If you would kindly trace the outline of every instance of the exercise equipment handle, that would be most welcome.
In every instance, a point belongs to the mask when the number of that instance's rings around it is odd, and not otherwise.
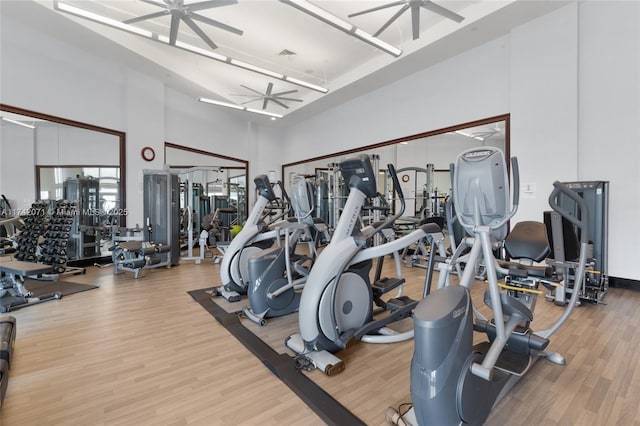
[[[520,187],[519,171],[519,167],[517,157],[511,157],[511,167],[513,182],[513,215],[516,212],[519,204],[519,198],[520,192],[519,185]]]
[[[403,215],[406,207],[406,204],[402,189],[400,185],[394,165],[389,163],[387,166],[388,172],[392,180],[394,189],[397,194],[400,201],[400,208],[398,212],[393,216],[377,226],[376,226],[371,234],[372,235],[384,229],[388,228],[398,219]]]
[[[549,204],[553,210],[557,212],[575,225],[579,227],[581,231],[580,234],[581,243],[588,243],[588,222],[589,224],[588,209],[586,203],[583,198],[569,187],[569,186],[558,181],[553,182],[554,189],[549,197]],[[559,203],[559,199],[560,195],[565,195],[574,201],[578,206],[580,219],[570,211],[562,207]]]
[[[398,213],[393,217],[393,221],[401,217],[404,213],[406,205],[405,200],[401,186],[397,176],[397,173],[394,165],[389,163],[387,167],[392,180],[394,189],[398,195],[400,202],[400,209]]]
[[[287,215],[289,215],[293,214],[293,209],[290,197],[288,195],[282,182],[277,180],[276,184],[280,189],[283,197],[288,207],[287,211]]]

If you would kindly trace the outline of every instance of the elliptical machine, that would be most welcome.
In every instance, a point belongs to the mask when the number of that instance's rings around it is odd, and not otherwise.
[[[288,337],[284,343],[302,358],[328,375],[336,374],[344,370],[344,362],[331,353],[345,348],[358,341],[373,343],[390,343],[404,341],[413,338],[413,330],[399,334],[386,326],[410,316],[418,302],[402,294],[403,283],[400,254],[403,248],[426,237],[431,243],[431,256],[435,256],[436,248],[444,256],[443,234],[436,224],[427,224],[401,238],[380,245],[367,248],[367,244],[375,234],[392,226],[395,220],[404,213],[404,198],[393,165],[388,166],[395,190],[401,202],[400,212],[383,222],[368,226],[360,230],[354,228],[360,219],[360,212],[366,199],[378,196],[376,184],[377,172],[373,170],[369,157],[363,154],[342,162],[340,168],[344,181],[351,188],[345,205],[329,244],[319,255],[303,289],[299,309],[299,321],[300,333]],[[394,255],[397,277],[378,279],[371,284],[369,274],[373,259],[381,260],[388,254]],[[382,296],[397,288],[397,296],[387,301],[382,300]],[[386,315],[374,319],[373,303]],[[376,278],[380,276],[382,265],[378,263]],[[424,297],[430,286],[430,282],[425,282]]]
[[[444,286],[433,292],[419,304],[414,313],[415,344],[411,367],[411,394],[414,407],[402,417],[392,409],[387,410],[387,419],[397,424],[440,425],[483,424],[492,408],[531,367],[539,358],[545,358],[556,364],[564,364],[565,360],[560,354],[547,351],[550,336],[567,320],[578,300],[576,291],[562,314],[549,329],[534,332],[529,325],[533,319],[534,289],[512,289],[501,293],[497,273],[508,275],[508,270],[500,267],[493,253],[496,243],[504,237],[506,224],[517,211],[519,187],[517,161],[512,159],[514,190],[511,209],[507,167],[502,150],[491,147],[469,149],[458,156],[453,175],[453,196],[458,221],[471,237],[465,238],[449,261],[450,271],[455,266],[459,253],[470,247],[460,285]],[[579,196],[565,185],[556,181],[548,202],[552,208],[581,229],[581,250],[577,281],[582,278],[587,258],[588,222],[586,206]],[[473,306],[469,290],[474,281],[476,267],[481,261],[485,266],[489,289],[484,296],[484,301],[493,311],[493,319],[487,319]],[[579,205],[581,220],[559,206],[558,200],[561,195],[569,197]],[[473,346],[473,330],[485,332],[490,340]]]
[[[223,296],[228,302],[236,302],[240,300],[240,296],[247,293],[249,281],[248,272],[248,260],[263,250],[272,246],[279,233],[275,228],[281,219],[288,213],[290,208],[283,208],[282,214],[277,215],[267,226],[263,214],[269,205],[279,208],[283,206],[277,204],[278,199],[267,176],[263,174],[255,177],[254,182],[258,191],[258,197],[242,229],[232,240],[229,246],[225,251],[220,268],[220,276],[222,285],[212,292],[212,296]],[[286,198],[285,188],[281,188],[283,196]]]
[[[276,227],[284,236],[282,243],[280,238],[276,239],[277,246],[261,251],[248,260],[249,285],[247,293],[250,306],[243,307],[242,311],[248,319],[262,326],[266,325],[266,318],[281,316],[297,311],[300,299],[300,290],[303,288],[317,255],[316,248],[320,237],[328,239],[328,229],[325,223],[314,219],[312,214],[315,210],[313,188],[302,176],[297,176],[292,183],[290,202],[295,216],[295,220],[285,222]],[[295,253],[298,242],[307,242],[308,254]]]

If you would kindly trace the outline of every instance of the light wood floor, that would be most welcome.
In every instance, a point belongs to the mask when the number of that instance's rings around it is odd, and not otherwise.
[[[314,413],[185,292],[219,284],[219,266],[209,261],[199,265],[186,261],[175,268],[147,270],[136,281],[129,272],[114,276],[111,269],[87,268],[87,275],[66,278],[71,281],[99,284],[100,288],[12,312],[18,321],[15,356],[10,375],[9,388],[0,415],[0,425],[263,425],[307,425],[324,424]],[[488,425],[640,425],[640,292],[611,288],[604,305],[580,306],[565,327],[556,334],[550,346],[567,357],[566,367],[540,361],[492,412]],[[332,378],[315,371],[308,375],[369,425],[384,425],[384,410],[410,400],[409,376],[412,342],[392,345],[358,345],[339,355],[346,361],[346,371]],[[284,352],[283,338],[297,329],[297,315],[273,319],[265,328],[245,324],[279,352]],[[541,299],[536,309],[536,322],[548,323],[559,308]],[[425,271],[416,268],[406,269],[410,294],[420,292]],[[479,285],[473,296],[477,299],[481,291]]]

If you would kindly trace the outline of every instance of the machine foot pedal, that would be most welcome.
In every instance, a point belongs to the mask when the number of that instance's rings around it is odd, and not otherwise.
[[[386,302],[386,306],[389,311],[393,312],[403,308],[409,305],[418,303],[418,301],[414,300],[407,296],[399,296],[401,297],[391,299]]]
[[[387,293],[403,284],[406,280],[403,278],[394,278],[384,277],[373,283],[372,286],[373,291],[380,295]]]
[[[507,350],[503,350],[498,359],[495,365],[496,368],[512,375],[521,376],[527,371],[532,364],[533,359],[531,355],[526,355]],[[491,344],[488,342],[483,342],[474,346],[474,351],[482,354],[486,354]]]

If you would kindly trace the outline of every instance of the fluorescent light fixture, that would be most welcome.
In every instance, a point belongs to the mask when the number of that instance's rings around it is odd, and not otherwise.
[[[234,104],[218,101],[207,98],[201,97],[200,96],[199,101],[216,105],[221,106],[232,108],[240,110],[244,110],[245,108],[241,106]]]
[[[282,0],[283,2],[295,7],[302,11],[315,17],[337,28],[347,32],[352,31],[353,25],[346,21],[315,5],[305,0]]]
[[[232,65],[246,69],[252,71],[266,75],[274,78],[284,80],[285,76],[279,73],[274,72],[261,67],[260,67],[247,63],[234,59],[232,59],[228,62]]]
[[[227,64],[235,66],[240,68],[284,81],[322,93],[327,93],[328,89],[308,82],[286,76],[282,74],[251,64],[228,57],[202,48],[178,41],[176,41],[175,47]],[[60,1],[54,1],[54,9],[65,12],[122,30],[156,41],[169,45],[170,43],[169,37],[161,35],[127,24],[118,21],[65,3]]]
[[[65,3],[54,1],[54,8],[75,15],[100,23],[104,24],[123,30],[148,38],[152,38],[154,34],[150,31],[144,30],[131,25],[125,24],[116,20],[90,12],[86,10],[69,5]]]
[[[359,28],[306,0],[279,0],[282,2],[290,5],[314,17],[319,20],[363,41],[396,57],[398,57],[402,54],[402,50],[391,45],[379,39]]]
[[[359,28],[355,28],[354,35],[359,38],[366,42],[387,52],[396,57],[398,57],[402,54],[402,50],[391,45],[379,39],[364,31]]]
[[[8,122],[21,126],[31,129],[35,129],[35,126],[33,125],[27,124],[20,121],[14,120],[3,116],[1,119]]]
[[[274,119],[279,118],[283,118],[283,115],[255,109],[249,108],[234,104],[225,102],[218,101],[203,97],[197,98],[201,102],[207,103],[219,106],[222,106],[235,109],[259,114],[268,116]]]
[[[251,108],[246,108],[245,107],[246,111],[264,115],[275,118],[281,118],[284,116],[283,115],[264,111]]]
[[[292,77],[286,76],[285,75],[284,80],[294,84],[308,88],[317,91],[324,93],[328,93],[328,89],[294,78]]]
[[[175,46],[184,50],[204,56],[221,62],[229,62],[230,58],[220,54],[218,54],[202,48],[178,41],[176,41]],[[165,44],[169,44],[169,38],[165,37],[161,37],[166,40]],[[159,39],[160,41],[164,41]]]

